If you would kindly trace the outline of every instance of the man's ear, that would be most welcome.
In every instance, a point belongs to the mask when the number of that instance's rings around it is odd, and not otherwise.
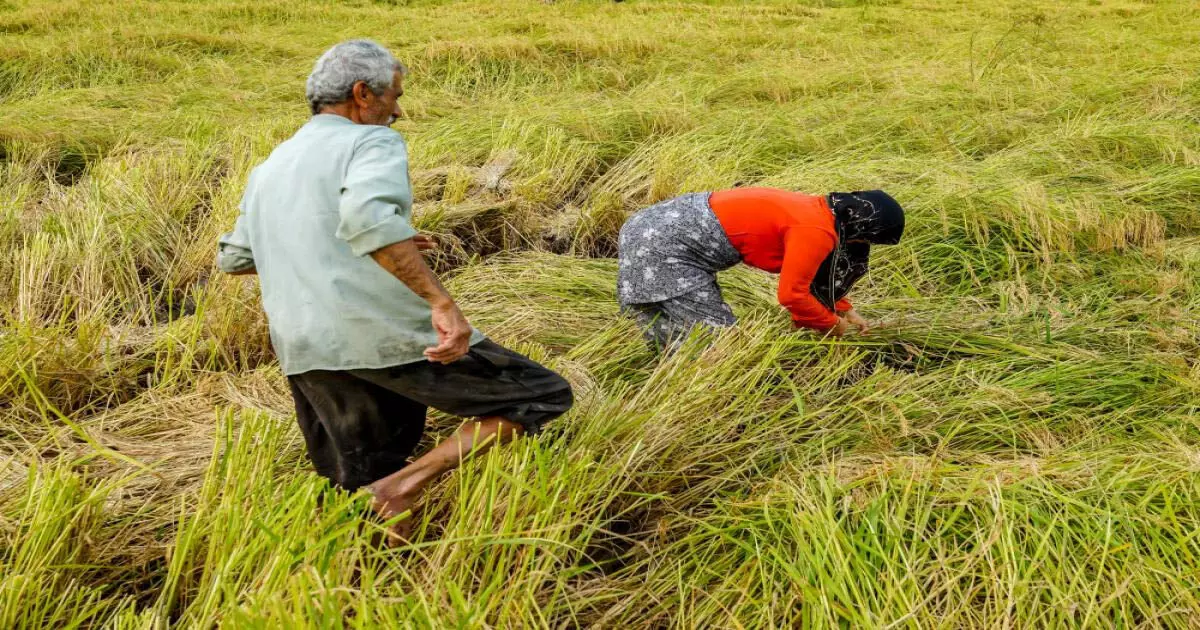
[[[364,108],[369,102],[369,98],[373,93],[364,81],[357,81],[352,87],[352,95],[357,105]]]

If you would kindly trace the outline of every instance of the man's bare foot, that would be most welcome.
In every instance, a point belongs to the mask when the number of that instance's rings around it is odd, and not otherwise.
[[[404,520],[391,526],[381,526],[386,523],[377,518],[363,521],[358,532],[367,539],[367,545],[372,548],[394,548],[402,546],[410,542],[413,526],[402,527],[406,524],[415,522],[412,517],[405,517]],[[402,526],[398,532],[397,526]]]
[[[373,496],[372,507],[376,513],[386,521],[396,521],[388,527],[387,542],[389,546],[397,546],[407,543],[415,527],[420,511],[417,502],[421,494],[420,489],[403,489],[404,483],[393,484],[401,488],[389,488],[392,484],[383,483],[386,479],[367,486]]]
[[[417,506],[401,515],[398,521],[392,523],[375,532],[370,539],[372,546],[394,548],[403,546],[412,542],[412,536],[420,516],[420,506]]]
[[[497,444],[506,442],[524,432],[523,426],[500,417],[488,417],[475,422],[465,423],[454,436],[442,441],[415,461],[397,471],[366,486],[373,496],[372,508],[383,519],[394,522],[390,528],[392,540],[404,543],[414,528],[417,518],[417,504],[426,486],[443,474],[455,468],[468,457],[482,454]]]

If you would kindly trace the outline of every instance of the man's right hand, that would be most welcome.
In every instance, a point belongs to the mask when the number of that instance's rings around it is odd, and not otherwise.
[[[434,306],[431,320],[439,339],[439,344],[434,347],[427,348],[424,352],[425,357],[432,362],[447,364],[451,363],[466,355],[469,349],[469,344],[471,333],[470,325],[465,317],[452,301]]]

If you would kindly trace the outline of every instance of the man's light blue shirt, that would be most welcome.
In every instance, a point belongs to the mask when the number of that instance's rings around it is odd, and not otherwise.
[[[381,247],[412,238],[417,233],[410,222],[412,203],[406,144],[399,133],[384,126],[360,125],[335,114],[316,115],[251,172],[234,229],[219,240],[218,267],[227,273],[255,268],[260,279],[264,307],[268,318],[272,342],[285,375],[297,374],[316,369],[337,370],[387,367],[424,360],[423,350],[438,343],[429,304],[367,255]],[[485,337],[473,329],[472,345]]]

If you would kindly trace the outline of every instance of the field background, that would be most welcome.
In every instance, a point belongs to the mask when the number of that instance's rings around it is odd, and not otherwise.
[[[1194,1],[830,0],[755,2],[143,2],[0,2],[0,627],[629,627],[1197,627],[1200,616],[1200,12]],[[364,499],[329,490],[309,469],[258,301],[257,281],[214,274],[215,237],[230,228],[248,170],[307,119],[302,83],[318,54],[337,41],[364,35],[385,43],[412,67],[398,127],[410,141],[419,226],[448,243],[436,262],[476,326],[561,371],[575,384],[579,404],[542,437],[491,453],[434,488],[415,544],[398,552],[374,550],[358,530]],[[911,219],[904,243],[883,250],[854,296],[863,314],[890,326],[868,337],[833,342],[789,330],[769,276],[742,269],[722,275],[742,325],[707,344],[698,339],[669,360],[653,357],[615,307],[614,235],[628,212],[682,192],[730,187],[743,182],[814,192],[882,187],[904,202]],[[432,437],[454,430],[452,419],[434,417]]]

